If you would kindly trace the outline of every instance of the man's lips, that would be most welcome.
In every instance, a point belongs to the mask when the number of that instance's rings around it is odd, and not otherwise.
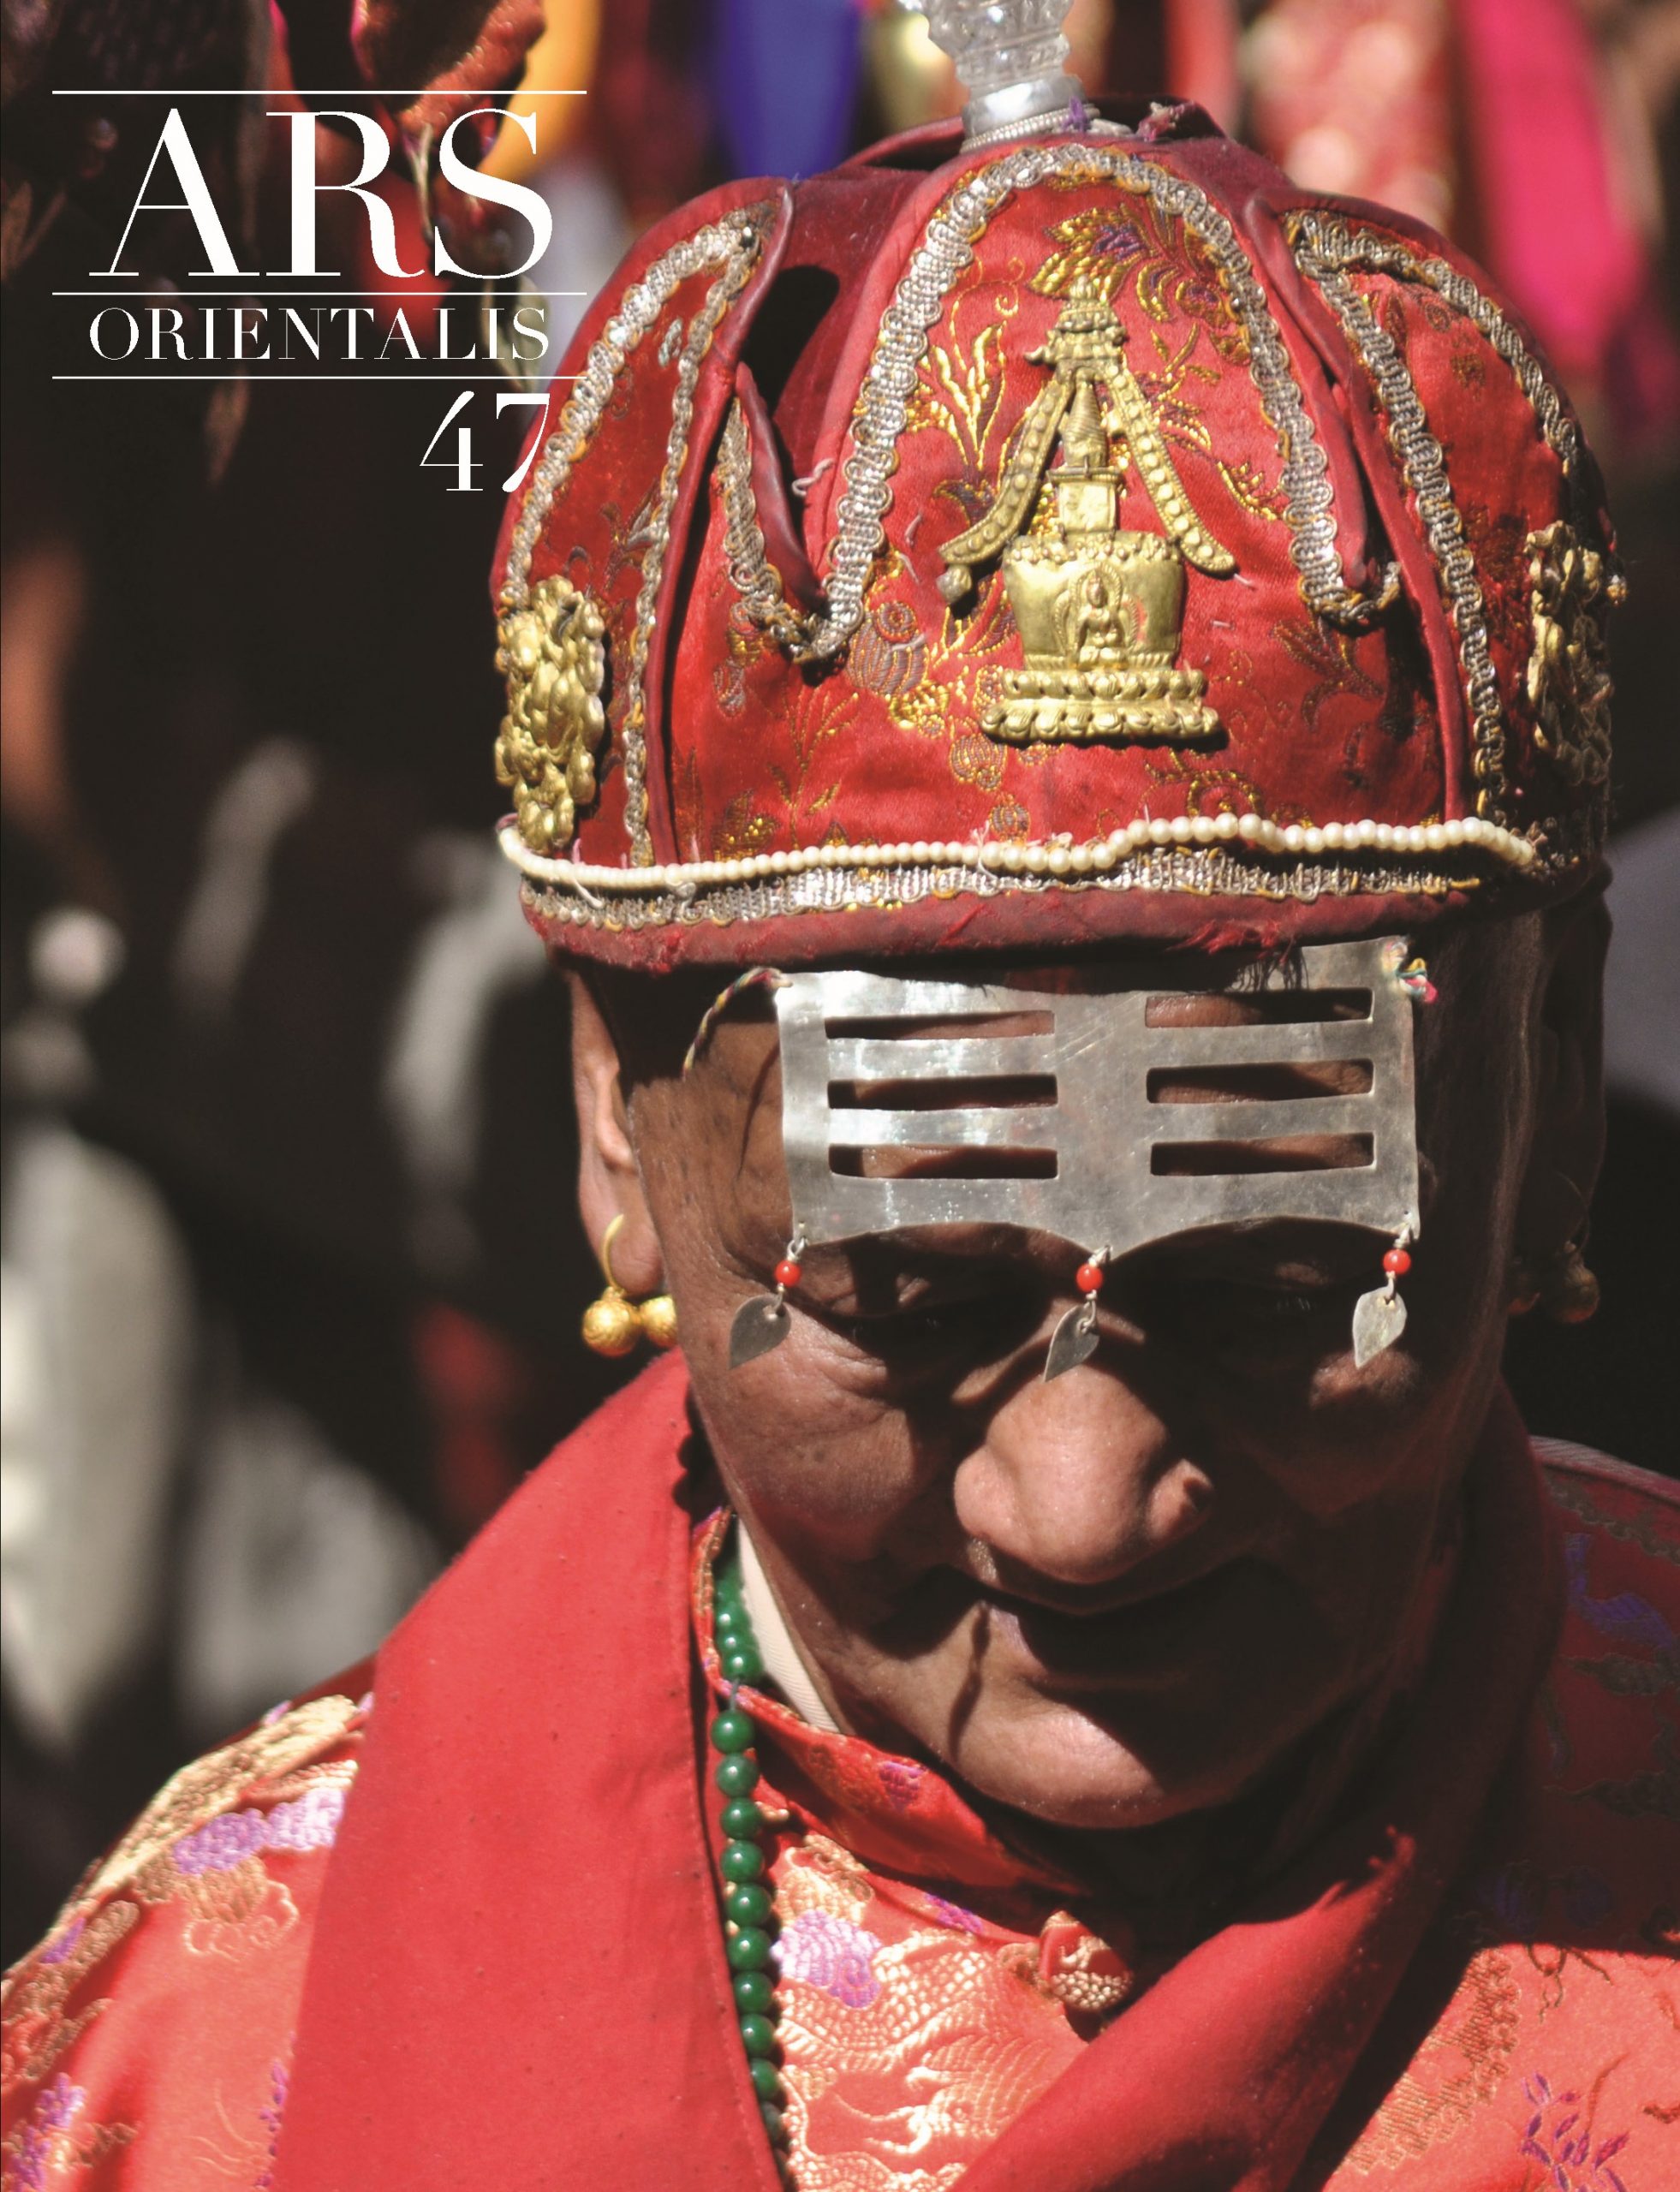
[[[1081,1688],[1124,1688],[1166,1683],[1230,1646],[1252,1617],[1261,1579],[1254,1563],[1240,1558],[1170,1589],[1075,1604],[1047,1592],[1044,1598],[971,1581],[988,1632],[987,1650],[1001,1647],[1026,1662],[1026,1671]]]

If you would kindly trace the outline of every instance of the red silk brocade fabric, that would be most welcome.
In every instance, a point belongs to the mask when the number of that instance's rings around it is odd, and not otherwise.
[[[1308,1843],[1165,1961],[1043,1863],[1006,1847],[938,1773],[753,1698],[772,1799],[788,1814],[770,1838],[783,1947],[779,1990],[800,2192],[1660,2192],[1680,2181],[1680,1996],[1676,1702],[1680,1514],[1671,1486],[1597,1461],[1536,1462],[1503,1397],[1474,1463],[1459,1570],[1404,1718]],[[695,1528],[717,1497],[689,1422],[682,1363],[656,1365],[557,1451],[393,1635],[372,1671],[295,1703],[177,1777],[11,1976],[5,2001],[3,2181],[21,2192],[433,2192],[590,2186],[774,2192],[777,2181],[735,2027],[709,1820],[716,1808],[706,1753],[710,1569],[719,1528]]]

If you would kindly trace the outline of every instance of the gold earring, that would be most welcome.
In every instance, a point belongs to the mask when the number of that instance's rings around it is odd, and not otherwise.
[[[611,1219],[604,1236],[599,1254],[606,1285],[602,1294],[586,1309],[581,1322],[581,1337],[591,1349],[605,1356],[616,1358],[629,1355],[642,1337],[662,1349],[673,1346],[677,1337],[676,1306],[669,1293],[656,1294],[639,1305],[628,1296],[614,1278],[611,1262],[612,1243],[624,1219],[622,1212]]]
[[[678,1336],[676,1310],[674,1300],[668,1293],[662,1292],[649,1297],[640,1305],[639,1314],[643,1336],[656,1348],[666,1350],[676,1343]]]
[[[1524,1316],[1538,1307],[1551,1320],[1569,1325],[1586,1322],[1600,1307],[1600,1291],[1598,1279],[1582,1257],[1584,1236],[1566,1242],[1560,1248],[1541,1256],[1514,1255],[1510,1268],[1510,1313]]]

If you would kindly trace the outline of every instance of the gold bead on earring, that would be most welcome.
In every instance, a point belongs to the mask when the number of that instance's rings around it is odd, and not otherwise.
[[[610,1287],[586,1309],[581,1323],[581,1334],[586,1344],[597,1353],[607,1357],[619,1357],[632,1352],[640,1336],[640,1317],[635,1304],[617,1290]]]
[[[611,1262],[611,1246],[624,1218],[621,1212],[611,1220],[601,1243],[600,1259],[606,1282],[603,1293],[586,1309],[581,1322],[581,1337],[591,1349],[606,1357],[619,1358],[629,1354],[644,1337],[657,1348],[668,1349],[677,1340],[676,1303],[668,1293],[656,1294],[638,1306],[624,1291],[613,1275]]]
[[[1510,1313],[1525,1315],[1538,1307],[1552,1321],[1576,1325],[1588,1320],[1600,1307],[1600,1291],[1598,1279],[1582,1259],[1582,1242],[1577,1239],[1542,1257],[1514,1256],[1510,1271]]]
[[[655,1347],[664,1350],[675,1344],[677,1337],[676,1304],[669,1294],[662,1293],[649,1297],[640,1306],[639,1313],[643,1336]]]

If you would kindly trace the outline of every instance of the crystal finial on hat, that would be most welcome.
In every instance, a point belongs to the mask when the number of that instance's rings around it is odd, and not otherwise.
[[[1070,0],[931,0],[926,10],[931,37],[952,61],[969,98],[962,113],[968,140],[1018,134],[1054,123],[1083,95],[1080,81],[1063,68],[1069,49],[1061,27],[1070,10]]]

